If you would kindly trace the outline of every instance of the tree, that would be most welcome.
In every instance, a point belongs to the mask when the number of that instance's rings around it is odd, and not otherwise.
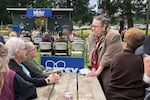
[[[73,5],[73,9],[74,9],[73,13],[72,17],[73,15],[73,21],[77,22],[81,20],[81,23],[84,24],[87,22],[90,22],[92,18],[92,14],[91,10],[88,6],[89,4],[89,0],[74,0]]]
[[[6,10],[7,7],[25,7],[42,8],[65,8],[70,7],[68,8],[73,8],[73,15],[72,13],[73,21],[77,22],[80,21],[81,21],[81,24],[85,24],[86,22],[90,22],[92,19],[92,12],[90,8],[89,7],[89,0],[15,0],[15,2],[11,0],[0,0],[1,5],[0,8],[1,17],[0,15],[0,21],[3,21],[5,25],[6,24],[10,22],[11,22],[11,16]],[[69,6],[68,4],[69,1]]]
[[[2,23],[5,24],[12,23],[11,16],[9,13],[10,12],[7,12],[6,8],[9,7],[26,7],[26,6],[28,2],[25,0],[15,0],[15,2],[11,0],[0,0],[0,4],[1,4],[0,8],[0,12],[1,16],[0,17],[0,22],[4,22]]]
[[[121,17],[125,17],[127,18],[128,26],[129,27],[133,27],[133,18],[135,15],[138,19],[139,16],[140,18],[144,16],[142,15],[145,15],[145,8],[146,2],[145,2],[142,0],[103,0],[102,3],[103,4],[98,6],[105,8],[108,12],[108,15],[112,17],[110,18],[117,17],[113,15],[118,14],[120,18]]]
[[[8,4],[13,2],[10,0],[5,1],[7,0],[0,0],[0,5],[1,3],[0,10],[0,15],[1,13],[0,18],[0,22],[2,22],[4,24],[9,23],[11,20],[10,21],[11,17],[7,14],[10,13],[6,11],[6,7],[10,5]]]

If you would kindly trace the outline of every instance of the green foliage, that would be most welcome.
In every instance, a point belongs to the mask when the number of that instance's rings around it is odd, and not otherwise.
[[[0,21],[3,21],[4,23],[5,24],[11,22],[11,14],[9,14],[6,10],[7,7],[25,7],[42,8],[66,8],[67,6],[67,1],[69,0],[15,0],[15,2],[12,0],[0,0],[0,5],[1,3],[0,10],[1,15],[0,17]],[[72,0],[72,4],[73,3],[71,7],[73,7],[74,11],[73,12],[73,20],[76,22],[80,21],[80,25],[90,21],[92,18],[92,13],[88,6],[89,4],[89,0]]]
[[[80,23],[79,25],[79,27],[81,23],[82,25],[86,23],[87,22],[91,21],[92,19],[92,12],[88,6],[89,4],[89,0],[75,0],[75,2],[73,4],[73,10],[74,8],[73,15],[73,21]]]
[[[127,18],[128,22],[128,25],[131,26],[133,25],[133,21],[135,21],[131,19],[134,17],[136,17],[136,19],[145,19],[145,16],[146,4],[142,2],[145,0],[98,0],[103,2],[102,3],[102,4],[98,7],[106,9],[107,14],[110,18],[114,24],[115,23],[117,22],[116,16],[113,15],[119,12],[119,16],[117,17],[122,17]],[[70,0],[15,0],[15,2],[12,0],[0,0],[0,5],[1,3],[0,10],[1,15],[0,17],[0,21],[1,21],[5,24],[13,23],[12,22],[11,18],[11,14],[8,10],[7,12],[6,9],[8,7],[19,7],[24,8],[24,7],[49,8],[65,8],[68,6],[66,2]],[[94,11],[93,13],[89,7],[88,8],[89,2],[89,0],[72,0],[72,5],[69,7],[72,7],[74,9],[72,15],[72,17],[73,23],[79,26],[80,26],[88,22],[88,23],[92,21],[92,17],[94,16]],[[143,21],[142,22],[143,24]]]
[[[6,11],[6,6],[10,4],[7,2],[6,1],[6,0],[0,0],[0,5],[1,3],[0,10],[0,15],[1,13],[0,18],[0,22],[3,22],[3,24],[9,23],[9,19],[10,20],[7,14],[9,13]],[[7,0],[9,1],[11,2],[11,0]]]
[[[127,19],[128,23],[128,27],[132,27],[134,22],[133,23],[133,19],[131,19],[135,16],[140,18],[144,18],[143,15],[145,15],[146,3],[142,0],[103,0],[101,5],[98,6],[101,7],[107,10],[107,12],[108,16],[112,18],[113,20],[115,16],[116,17],[123,17]],[[119,15],[114,15],[117,14]]]

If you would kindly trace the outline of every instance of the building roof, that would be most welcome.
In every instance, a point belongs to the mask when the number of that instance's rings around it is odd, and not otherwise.
[[[43,8],[46,9],[52,9],[52,11],[73,11],[73,8]],[[11,11],[26,11],[28,9],[26,8],[6,8],[6,10]],[[34,9],[34,8],[33,7],[33,9]]]

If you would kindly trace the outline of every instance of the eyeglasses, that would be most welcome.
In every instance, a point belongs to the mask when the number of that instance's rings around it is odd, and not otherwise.
[[[26,50],[26,48],[22,48],[21,50]]]
[[[36,48],[29,50],[29,52],[36,51]]]
[[[102,26],[99,25],[91,25],[91,28],[98,28]]]

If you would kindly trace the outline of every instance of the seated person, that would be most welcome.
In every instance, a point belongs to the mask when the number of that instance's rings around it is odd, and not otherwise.
[[[42,40],[40,41],[45,42],[51,42],[53,46],[54,38],[51,36],[50,36],[48,32],[45,32],[43,38],[42,36]]]
[[[69,35],[69,38],[70,40],[75,37],[77,37],[77,35],[75,31],[71,31],[73,32]]]
[[[32,40],[33,42],[32,38],[32,35],[30,31],[28,30],[26,30],[25,33],[24,37],[29,37],[31,42]]]
[[[17,37],[17,33],[13,31],[11,32],[10,32],[8,36],[11,37]]]
[[[39,32],[41,31],[36,30],[38,31],[33,32],[32,34],[32,38],[42,38],[42,33]]]
[[[38,87],[43,86],[50,85],[48,84],[58,83],[59,79],[59,75],[55,74],[50,74],[48,77],[44,78],[46,77],[42,75],[35,71],[30,70],[25,66],[22,64],[21,64],[24,60],[26,57],[26,52],[27,54],[26,50],[25,43],[22,39],[18,38],[13,38],[9,39],[6,43],[7,48],[8,47],[10,62],[9,60],[9,65],[10,69],[14,70],[17,73],[23,78],[27,81],[31,82],[32,83],[36,86]]]
[[[55,56],[61,56],[61,52],[62,53],[67,53],[67,56],[69,55],[68,50],[68,40],[63,36],[63,32],[59,31],[61,32],[58,32],[58,36],[60,37],[56,38],[55,47]],[[58,45],[56,44],[60,42],[64,42],[63,43]],[[65,41],[65,45],[63,45],[64,43]],[[59,46],[62,45],[62,47]],[[60,50],[60,48],[61,48],[61,49]],[[65,55],[66,55],[66,54],[65,54]]]
[[[44,33],[44,38],[43,36],[41,42],[50,42],[51,44],[52,51],[52,55],[54,55],[54,48],[53,50],[54,38],[47,32]]]
[[[33,70],[40,73],[41,74],[43,74],[47,76],[49,73],[50,72],[52,71],[45,70],[45,68],[36,62],[34,59],[36,55],[36,49],[33,43],[31,42],[26,42],[26,48],[27,52],[25,60],[22,62],[23,64],[24,65],[30,69],[31,70]]]
[[[0,43],[1,43],[5,44],[5,40],[3,36],[1,34],[0,37]]]
[[[68,44],[68,42],[64,36],[63,37],[63,32],[59,31],[61,32],[58,32],[58,36],[60,37],[56,38],[56,41],[61,42],[67,42]]]
[[[36,87],[31,83],[26,81],[15,72],[9,69],[8,64],[9,59],[8,56],[8,48],[4,45],[0,43],[0,99],[3,100],[27,100],[32,99],[37,97],[36,91]]]
[[[145,90],[145,96],[144,100],[150,100],[150,44],[149,46],[150,40],[150,35],[148,35],[145,40],[143,44],[143,49],[142,47],[141,52],[143,52],[143,54],[144,60],[143,58],[144,62],[144,74],[143,79],[146,84],[145,87],[146,87]]]
[[[144,69],[144,65],[141,57],[136,55],[135,56],[135,51],[138,47],[142,45],[145,38],[145,34],[140,29],[136,28],[129,28],[125,34],[124,39],[125,42],[125,46],[124,51],[118,53],[114,55],[111,62],[110,69],[111,72],[109,86],[107,90],[107,92],[108,100],[143,100],[144,98],[144,85],[142,77],[143,75]],[[135,94],[132,94],[133,93]]]

